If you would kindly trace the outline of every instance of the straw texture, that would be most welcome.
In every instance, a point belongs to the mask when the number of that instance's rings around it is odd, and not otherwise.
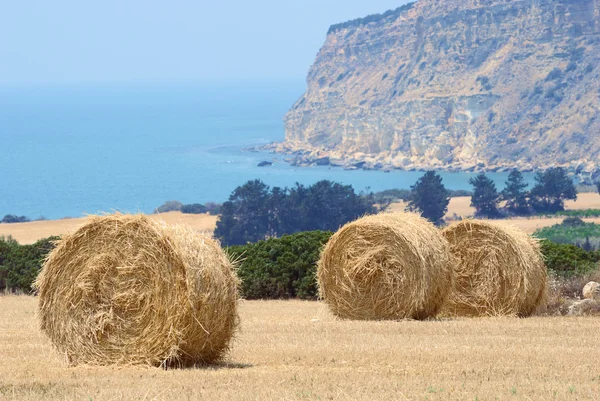
[[[451,267],[449,261],[449,246],[439,230],[426,220],[413,213],[390,213],[365,217],[344,226],[334,234],[324,249],[319,262],[317,274],[320,296],[328,305],[334,314],[342,318],[366,320],[424,319],[436,315],[445,300],[451,285]]]
[[[538,242],[520,230],[493,222],[477,220],[464,220],[448,227],[443,232],[450,244],[450,249],[456,261],[454,268],[454,288],[444,307],[444,313],[465,316],[506,315],[529,316],[546,303],[547,287],[547,274]]]
[[[231,263],[216,241],[185,227],[164,225],[141,215],[123,215],[91,216],[84,226],[72,234],[64,237],[49,255],[35,284],[39,295],[39,313],[42,329],[50,338],[57,349],[65,354],[71,364],[142,364],[176,366],[215,362],[221,358],[227,350],[237,324],[238,281]]]

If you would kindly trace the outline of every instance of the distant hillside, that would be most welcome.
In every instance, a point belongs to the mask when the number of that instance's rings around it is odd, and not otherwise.
[[[276,149],[296,153],[300,164],[316,162],[373,168],[440,168],[454,170],[498,170],[517,166],[523,170],[559,165],[578,172],[597,170],[600,156],[600,0],[421,0],[392,11],[331,26],[325,42],[308,74],[306,92],[286,115],[286,142]]]

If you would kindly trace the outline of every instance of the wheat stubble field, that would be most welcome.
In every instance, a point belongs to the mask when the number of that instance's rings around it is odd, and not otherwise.
[[[205,368],[178,370],[138,367],[68,367],[37,328],[35,298],[27,296],[0,296],[0,400],[176,400],[232,400],[361,399],[438,400],[600,400],[600,319],[591,317],[486,318],[431,321],[373,322],[342,321],[333,317],[323,303],[292,301],[243,301],[240,308],[241,326],[226,364]]]

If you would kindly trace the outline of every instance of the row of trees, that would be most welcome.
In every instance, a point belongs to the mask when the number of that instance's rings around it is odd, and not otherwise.
[[[162,205],[155,209],[155,213],[165,213],[173,211],[179,211],[185,214],[203,214],[208,213],[212,215],[217,215],[221,213],[221,204],[210,202],[203,204],[183,204],[178,201],[173,200],[163,203]]]
[[[522,174],[515,169],[510,174],[503,191],[498,192],[494,183],[483,173],[469,181],[474,188],[471,204],[476,210],[476,216],[495,218],[505,214],[518,215],[522,216],[537,213],[555,213],[564,210],[564,200],[577,200],[577,191],[572,180],[563,168],[550,168],[545,171],[536,173],[535,184],[531,190],[527,191],[528,184],[524,180]],[[499,207],[504,200],[504,208]]]
[[[298,184],[291,188],[270,187],[259,180],[253,180],[235,189],[227,201],[222,206],[221,214],[214,235],[227,245],[240,245],[282,235],[314,230],[335,231],[342,225],[363,215],[375,212],[373,194],[357,194],[351,186],[324,180],[309,186]]]
[[[297,183],[293,188],[271,188],[258,179],[236,188],[227,201],[222,205],[220,218],[214,234],[226,245],[240,245],[282,235],[314,230],[335,231],[342,225],[363,215],[377,212],[375,204],[379,203],[379,208],[387,206],[387,202],[378,202],[373,194],[356,193],[352,187],[329,181],[321,181],[309,187]],[[536,213],[553,213],[564,209],[564,200],[577,198],[577,193],[572,180],[563,168],[552,168],[536,174],[534,187],[529,191],[521,173],[515,169],[511,172],[503,192],[498,192],[493,181],[484,174],[480,174],[469,181],[473,188],[471,204],[476,210],[476,217],[496,218],[505,215],[526,215]],[[409,210],[417,212],[436,224],[442,224],[450,199],[450,192],[443,185],[441,176],[434,171],[428,171],[412,186],[407,196]]]
[[[503,191],[498,192],[495,183],[483,173],[471,178],[469,182],[473,187],[473,193],[471,197],[471,206],[476,208],[476,217],[496,218],[506,215],[528,215],[536,213],[554,213],[564,210],[564,201],[569,199],[577,200],[577,192],[573,181],[562,168],[551,168],[543,172],[538,172],[535,177],[535,186],[529,191],[525,190],[528,186],[519,170],[513,170],[509,176]],[[408,205],[409,210],[421,212],[422,216],[437,224],[441,224],[446,213],[450,199],[449,192],[444,186],[441,177],[433,171],[428,171],[411,188]],[[501,202],[505,202],[504,206],[500,208]]]

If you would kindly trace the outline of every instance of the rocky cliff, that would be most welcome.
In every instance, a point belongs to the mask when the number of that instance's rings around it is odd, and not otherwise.
[[[434,168],[456,170],[495,170],[516,167],[525,170],[561,165],[575,171],[595,171],[600,162],[600,0],[420,0],[413,4],[385,14],[332,26],[308,76],[308,89],[285,117],[286,139],[276,150],[296,153],[299,164],[316,162],[372,168]]]

